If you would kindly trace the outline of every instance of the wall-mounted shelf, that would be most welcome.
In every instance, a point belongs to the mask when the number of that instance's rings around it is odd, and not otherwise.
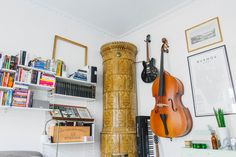
[[[56,146],[57,145],[72,145],[85,144],[91,144],[95,142],[93,141],[88,141],[84,142],[74,142],[60,143],[44,143],[44,145]]]
[[[54,117],[52,118],[56,120],[69,121],[75,121],[88,122],[94,122],[94,119],[90,119],[80,118],[72,118],[58,117]]]
[[[18,81],[14,81],[16,82],[14,83],[23,84],[29,85],[29,87],[40,90],[44,90],[49,91],[54,89],[54,87],[47,86],[35,84],[22,82]]]
[[[16,70],[7,69],[5,68],[1,68],[0,70],[6,72],[12,73],[16,73]]]
[[[56,79],[59,80],[64,81],[62,82],[67,82],[71,83],[76,84],[87,86],[96,86],[96,83],[93,83],[85,81],[75,79],[71,78],[67,78],[59,76],[56,76]]]
[[[56,98],[71,99],[75,100],[90,101],[94,101],[97,99],[93,98],[89,98],[76,96],[66,95],[53,93],[49,96],[52,98]]]
[[[13,88],[9,87],[0,86],[0,90],[4,91],[13,90]]]
[[[5,110],[15,109],[18,110],[32,110],[39,111],[43,111],[48,112],[53,110],[51,109],[37,108],[24,107],[20,107],[8,106],[0,106],[0,109]]]

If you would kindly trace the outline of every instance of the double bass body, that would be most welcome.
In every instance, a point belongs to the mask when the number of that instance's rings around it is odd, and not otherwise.
[[[157,78],[154,82],[152,88],[153,97],[155,97],[155,100],[156,104],[154,108],[151,112],[150,120],[150,124],[153,132],[157,135],[161,137],[169,137],[167,138],[179,137],[183,136],[190,132],[192,127],[192,121],[190,113],[188,109],[182,105],[182,103],[181,98],[184,93],[184,88],[182,83],[177,79],[166,72],[164,72],[165,87],[164,88],[166,89],[163,96],[158,96],[158,90],[160,78]],[[164,123],[161,117],[161,116],[165,116],[165,121]],[[166,126],[168,128],[165,128],[165,124]]]

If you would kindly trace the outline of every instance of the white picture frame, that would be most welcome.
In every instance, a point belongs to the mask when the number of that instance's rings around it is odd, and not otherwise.
[[[185,31],[186,40],[187,44],[187,48],[188,52],[190,52],[206,47],[223,41],[222,35],[219,22],[219,18],[217,17],[211,19],[186,30]]]
[[[235,91],[233,83],[229,64],[225,45],[223,45],[194,55],[188,56],[188,62],[190,78],[195,115],[197,117],[214,115],[213,108],[222,108],[225,114],[231,114],[236,113],[236,108]]]

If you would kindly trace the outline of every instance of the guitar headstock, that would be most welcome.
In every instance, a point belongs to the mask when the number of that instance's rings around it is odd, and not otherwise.
[[[154,136],[154,143],[157,144],[159,143],[159,137],[155,135]]]
[[[146,37],[146,40],[143,40],[147,43],[150,43],[151,42],[150,35],[149,33]]]
[[[162,38],[162,43],[163,43],[161,48],[161,52],[169,53],[167,52],[169,52],[168,48],[169,48],[168,42],[166,38]]]

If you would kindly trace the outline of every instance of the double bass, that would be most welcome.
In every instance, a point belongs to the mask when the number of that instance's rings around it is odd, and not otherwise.
[[[151,112],[150,119],[150,126],[152,130],[157,136],[162,137],[170,138],[171,139],[175,137],[181,137],[187,135],[191,131],[192,127],[192,118],[188,108],[183,105],[181,98],[184,93],[184,87],[181,81],[175,77],[171,76],[167,71],[164,71],[164,53],[169,53],[168,47],[169,48],[167,39],[163,37],[162,41],[163,43],[161,49],[161,57],[160,72],[160,76],[156,78],[153,83],[152,90],[153,97],[155,98],[155,105]]]

